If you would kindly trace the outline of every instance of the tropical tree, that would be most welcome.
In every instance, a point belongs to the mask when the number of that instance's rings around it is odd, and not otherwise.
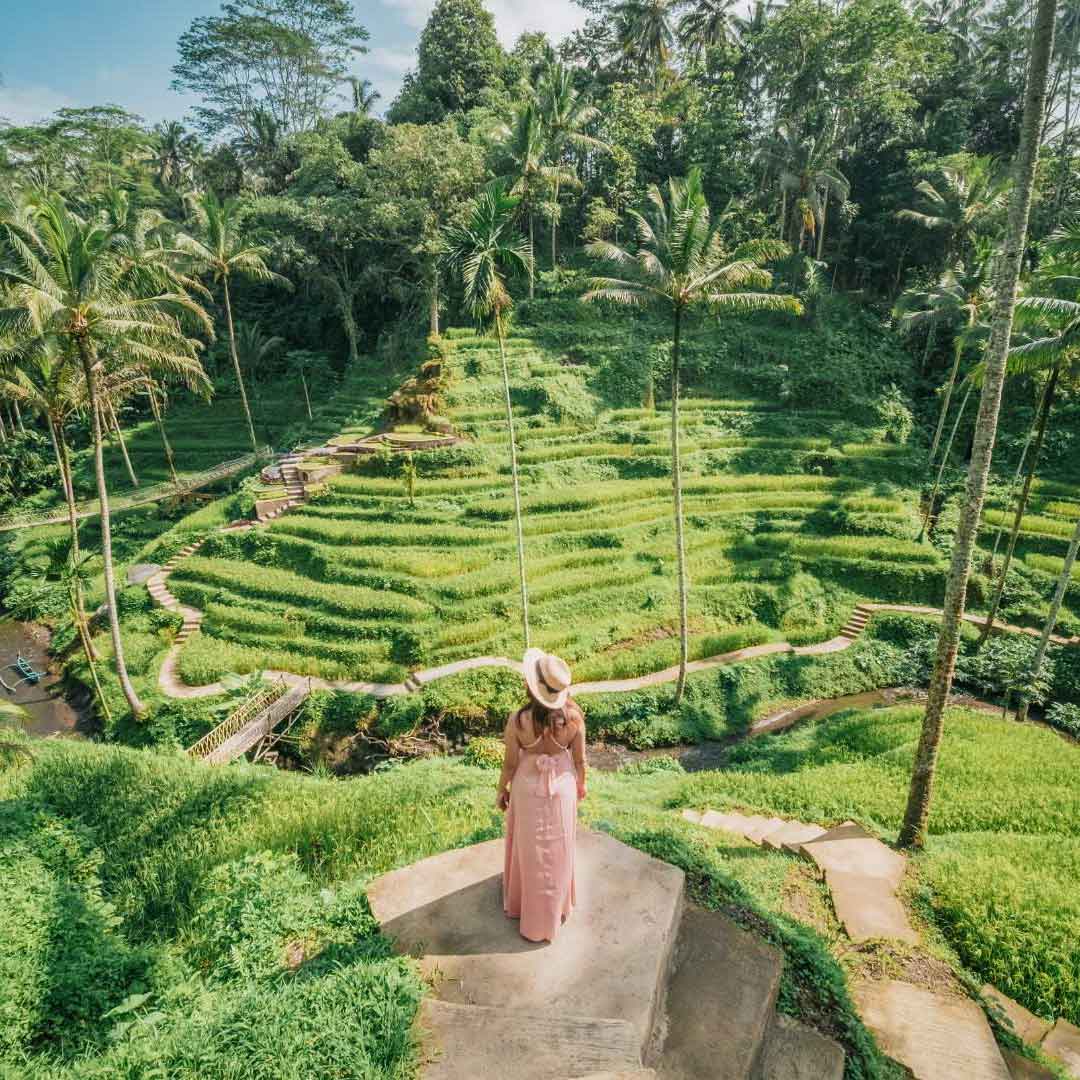
[[[907,806],[899,840],[902,846],[921,847],[925,842],[944,721],[944,712],[952,684],[972,558],[983,506],[999,416],[1020,271],[1026,245],[1035,174],[1045,114],[1048,68],[1053,46],[1056,0],[1038,0],[1032,35],[1020,139],[1003,248],[998,264],[996,299],[964,501],[954,541],[941,625],[920,740],[917,748]]]
[[[476,201],[471,217],[466,223],[450,227],[446,233],[445,262],[462,283],[466,307],[479,320],[492,319],[498,339],[509,442],[514,503],[523,635],[526,650],[530,644],[527,585],[520,492],[514,424],[505,343],[505,319],[513,304],[506,282],[507,275],[515,271],[532,272],[533,255],[529,242],[515,233],[513,221],[518,205],[518,198],[508,194],[502,181],[495,181],[486,188]]]
[[[986,228],[1006,207],[1012,180],[989,158],[958,154],[941,167],[942,182],[936,185],[929,180],[922,180],[914,186],[922,198],[919,207],[899,210],[898,217],[927,229],[944,233],[946,238],[945,253],[946,264],[955,259],[970,260],[975,236]]]
[[[979,647],[987,640],[1000,607],[1037,469],[1059,386],[1080,384],[1080,302],[1055,296],[1028,295],[1017,300],[1017,323],[1026,328],[1037,328],[1041,335],[1010,349],[1007,367],[1007,375],[1048,375],[1035,421],[1034,436],[1016,506],[1007,547],[988,615],[980,634]],[[1063,280],[1061,275],[1040,279],[1050,287]],[[1078,278],[1069,276],[1068,281],[1079,282]]]
[[[192,211],[200,233],[198,239],[185,233],[177,237],[176,246],[189,260],[196,272],[209,275],[222,289],[232,362],[252,447],[257,453],[258,445],[238,353],[230,290],[230,283],[234,275],[244,276],[257,281],[272,282],[291,289],[291,282],[270,270],[266,262],[269,248],[250,239],[243,230],[238,201],[231,199],[221,201],[211,192],[191,201]]]
[[[674,7],[672,0],[622,0],[613,10],[618,45],[626,64],[637,70],[642,83],[659,84],[668,66],[675,40],[675,33],[672,26]]]
[[[353,112],[362,116],[366,116],[370,114],[377,100],[381,99],[381,94],[374,89],[370,80],[350,76],[345,80],[349,83],[351,90],[351,97]]]
[[[553,186],[551,218],[551,255],[552,269],[557,268],[557,236],[560,213],[559,200],[561,185],[567,181],[567,156],[574,153],[597,152],[610,152],[610,147],[603,140],[587,134],[585,129],[597,119],[599,112],[574,85],[573,69],[559,63],[551,66],[541,80],[538,98],[546,154],[551,168],[548,174]]]
[[[1072,573],[1080,546],[1080,518],[1078,518],[1066,554],[1061,572],[1058,579],[1047,616],[1028,670],[1028,674],[1021,689],[1015,718],[1021,723],[1027,720],[1031,697],[1029,688],[1039,684],[1043,666],[1052,635],[1055,628],[1066,591],[1072,579]]]
[[[0,277],[10,285],[6,308],[0,311],[0,334],[8,333],[21,340],[55,338],[61,354],[76,359],[83,373],[85,401],[90,414],[100,518],[105,595],[118,680],[134,715],[141,716],[145,711],[127,673],[117,609],[108,495],[103,456],[102,381],[106,361],[115,368],[127,363],[145,370],[195,373],[201,370],[198,363],[199,343],[186,335],[177,313],[183,312],[202,321],[209,333],[209,318],[186,293],[166,292],[148,295],[134,291],[117,255],[117,232],[100,219],[85,220],[75,215],[57,195],[38,199],[29,227],[25,220],[9,219],[0,224],[4,243]]]
[[[733,35],[734,29],[731,12],[734,0],[696,0],[682,16],[678,23],[677,32],[680,45],[692,56],[700,55],[708,49],[728,42]]]
[[[199,144],[196,136],[187,132],[183,125],[175,120],[159,124],[154,131],[154,143],[153,150],[158,183],[165,189],[176,189],[191,179],[193,166],[199,152]]]
[[[260,383],[265,380],[266,370],[275,356],[281,353],[285,345],[284,338],[266,333],[258,322],[249,322],[241,320],[236,324],[237,351],[242,370],[246,371],[251,379],[257,409],[260,405]]]
[[[780,236],[784,237],[787,227],[789,197],[793,202],[795,213],[791,231],[795,249],[801,251],[807,236],[817,240],[815,256],[820,261],[823,253],[829,197],[845,203],[850,193],[850,183],[838,169],[836,148],[828,138],[804,134],[791,121],[781,121],[776,127],[773,138],[764,144],[758,154],[758,160],[764,164],[766,173],[775,177],[781,193]]]
[[[685,552],[679,419],[682,332],[688,309],[704,306],[715,313],[767,310],[801,313],[802,305],[795,297],[768,292],[773,278],[763,264],[788,252],[783,242],[760,240],[727,252],[703,192],[701,171],[693,168],[685,179],[670,178],[665,196],[657,186],[650,186],[645,213],[631,212],[639,246],[633,251],[607,241],[595,241],[585,249],[591,257],[608,262],[622,277],[597,277],[583,299],[659,309],[669,312],[672,319],[671,371],[671,443],[673,503],[679,598],[680,660],[675,703],[682,702],[689,652],[688,587]]]

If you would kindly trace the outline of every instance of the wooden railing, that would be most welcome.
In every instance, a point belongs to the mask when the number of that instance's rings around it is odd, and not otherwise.
[[[186,750],[188,755],[200,759],[206,759],[215,753],[221,746],[253,723],[258,717],[286,695],[290,688],[286,681],[282,680],[269,687],[256,693],[247,699],[223,721]]]
[[[204,472],[179,476],[179,483],[167,482],[117,496],[109,500],[110,511],[114,513],[190,492],[247,469],[272,456],[269,447],[257,452],[223,462]],[[65,507],[41,513],[16,512],[0,517],[0,532],[66,522],[69,516]],[[95,499],[76,505],[76,517],[80,519],[96,516],[100,513],[100,503]]]

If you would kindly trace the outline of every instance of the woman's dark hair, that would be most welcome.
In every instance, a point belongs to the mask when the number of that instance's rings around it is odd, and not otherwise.
[[[538,737],[545,732],[551,732],[566,725],[570,717],[575,715],[578,710],[577,704],[568,699],[566,704],[563,708],[553,709],[538,700],[530,693],[530,712],[534,731]]]

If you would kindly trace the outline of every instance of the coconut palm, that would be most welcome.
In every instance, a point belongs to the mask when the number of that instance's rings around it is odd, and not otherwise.
[[[198,366],[199,343],[186,335],[177,314],[181,310],[210,323],[201,308],[184,292],[141,294],[130,287],[117,253],[117,232],[99,219],[84,220],[72,212],[58,195],[38,198],[30,219],[12,218],[0,222],[1,247],[0,278],[10,286],[6,305],[0,312],[0,334],[9,334],[18,340],[55,339],[61,354],[80,364],[86,405],[90,414],[99,505],[105,594],[117,674],[126,699],[136,717],[145,712],[127,673],[117,611],[108,495],[103,456],[102,383],[107,371],[129,365],[156,371],[189,371]]]
[[[657,86],[668,67],[675,38],[672,22],[674,7],[672,0],[623,0],[614,7],[613,13],[616,23],[616,38],[626,64],[636,69],[643,83],[651,82]]]
[[[798,228],[798,236],[793,246],[800,252],[808,235],[812,242],[816,236],[816,258],[820,261],[823,253],[829,197],[845,203],[850,193],[849,182],[838,169],[836,149],[828,139],[801,133],[793,122],[783,121],[776,125],[774,136],[758,152],[757,158],[764,166],[767,173],[775,177],[781,193],[780,236],[785,236],[788,213],[788,199],[792,199],[796,213],[792,225],[792,235]]]
[[[194,134],[188,133],[181,123],[174,121],[160,123],[155,129],[153,146],[158,182],[163,188],[178,189],[191,179],[193,168],[200,151],[198,139]]]
[[[177,237],[176,246],[189,260],[198,273],[207,274],[222,288],[231,356],[252,447],[257,453],[258,445],[239,358],[231,300],[230,283],[234,275],[245,276],[257,281],[272,282],[291,289],[291,283],[285,278],[271,271],[266,263],[269,247],[254,242],[245,235],[240,219],[238,202],[232,199],[221,201],[210,192],[190,202],[200,234],[198,238],[183,233]]]
[[[1017,322],[1020,327],[1041,331],[1040,335],[1010,349],[1007,370],[1009,376],[1048,374],[1036,419],[1034,436],[1016,506],[1007,547],[988,615],[980,634],[979,647],[988,637],[999,610],[1040,458],[1057,392],[1062,383],[1073,386],[1080,384],[1080,302],[1053,296],[1028,295],[1017,300]],[[1040,278],[1046,288],[1062,280],[1059,274],[1050,279]]]
[[[986,355],[984,376],[969,468],[967,488],[954,541],[950,569],[948,573],[941,626],[920,739],[917,747],[905,816],[899,839],[902,846],[921,847],[925,840],[944,722],[944,712],[951,689],[973,553],[984,501],[1001,402],[1020,271],[1027,240],[1028,223],[1045,114],[1049,60],[1053,46],[1056,0],[1038,0],[1032,33],[1019,147],[1015,167],[1015,185],[1011,194],[1007,227],[998,267],[997,294]]]
[[[898,210],[897,218],[946,234],[945,257],[946,264],[955,259],[968,260],[971,253],[975,236],[1005,209],[1011,186],[1010,178],[998,168],[991,158],[957,155],[941,168],[942,182],[936,185],[925,179],[914,186],[922,198],[920,207]]]
[[[515,232],[513,223],[519,200],[508,193],[500,180],[487,187],[477,200],[468,221],[446,230],[444,262],[463,284],[465,305],[478,320],[492,319],[498,339],[509,442],[514,503],[523,635],[526,650],[530,644],[527,585],[520,492],[514,424],[505,343],[505,319],[513,304],[506,282],[507,274],[521,270],[531,275],[533,258],[530,243]]]
[[[694,4],[683,14],[678,23],[677,31],[680,44],[691,56],[703,54],[707,49],[726,43],[733,35],[733,26],[731,12],[734,0],[695,0]]]
[[[685,552],[679,431],[680,370],[683,323],[689,308],[706,307],[716,313],[770,310],[800,313],[803,307],[795,297],[769,293],[772,277],[762,264],[787,253],[787,247],[780,241],[756,241],[727,252],[704,195],[700,169],[693,169],[685,179],[669,179],[666,197],[656,185],[650,186],[645,214],[630,211],[637,233],[638,247],[634,252],[607,241],[595,241],[585,249],[590,256],[611,264],[622,277],[596,277],[584,299],[644,307],[657,307],[672,314],[671,380],[671,440],[673,503],[679,595],[680,659],[676,703],[682,702],[688,658],[688,587]]]
[[[487,133],[500,169],[512,195],[519,197],[519,210],[523,210],[527,220],[530,249],[535,245],[535,213],[545,189],[556,190],[562,184],[573,185],[577,176],[569,164],[548,161],[549,147],[546,127],[538,105],[530,101],[514,106],[509,120],[498,124]],[[535,275],[529,274],[529,298],[534,297]]]
[[[236,326],[237,350],[242,369],[248,372],[252,382],[257,407],[259,403],[259,392],[260,376],[265,376],[265,371],[273,357],[284,349],[285,341],[279,336],[266,334],[258,322],[238,321]]]
[[[599,112],[574,85],[574,70],[559,62],[548,68],[540,82],[538,104],[545,150],[553,189],[551,231],[551,255],[552,269],[557,268],[557,237],[559,214],[559,200],[561,185],[570,181],[577,183],[576,174],[566,160],[569,153],[610,152],[610,147],[603,140],[587,134],[585,129],[599,116]]]
[[[377,100],[381,99],[381,94],[374,89],[370,80],[350,76],[345,80],[350,84],[353,113],[362,116],[369,115]]]

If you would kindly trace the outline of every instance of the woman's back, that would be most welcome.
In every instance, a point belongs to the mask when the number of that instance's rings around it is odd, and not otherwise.
[[[568,701],[561,717],[538,729],[534,721],[532,706],[527,706],[517,712],[514,723],[515,731],[521,752],[526,753],[552,754],[564,751],[571,753],[574,742],[582,728],[584,720],[583,714],[575,702]]]

